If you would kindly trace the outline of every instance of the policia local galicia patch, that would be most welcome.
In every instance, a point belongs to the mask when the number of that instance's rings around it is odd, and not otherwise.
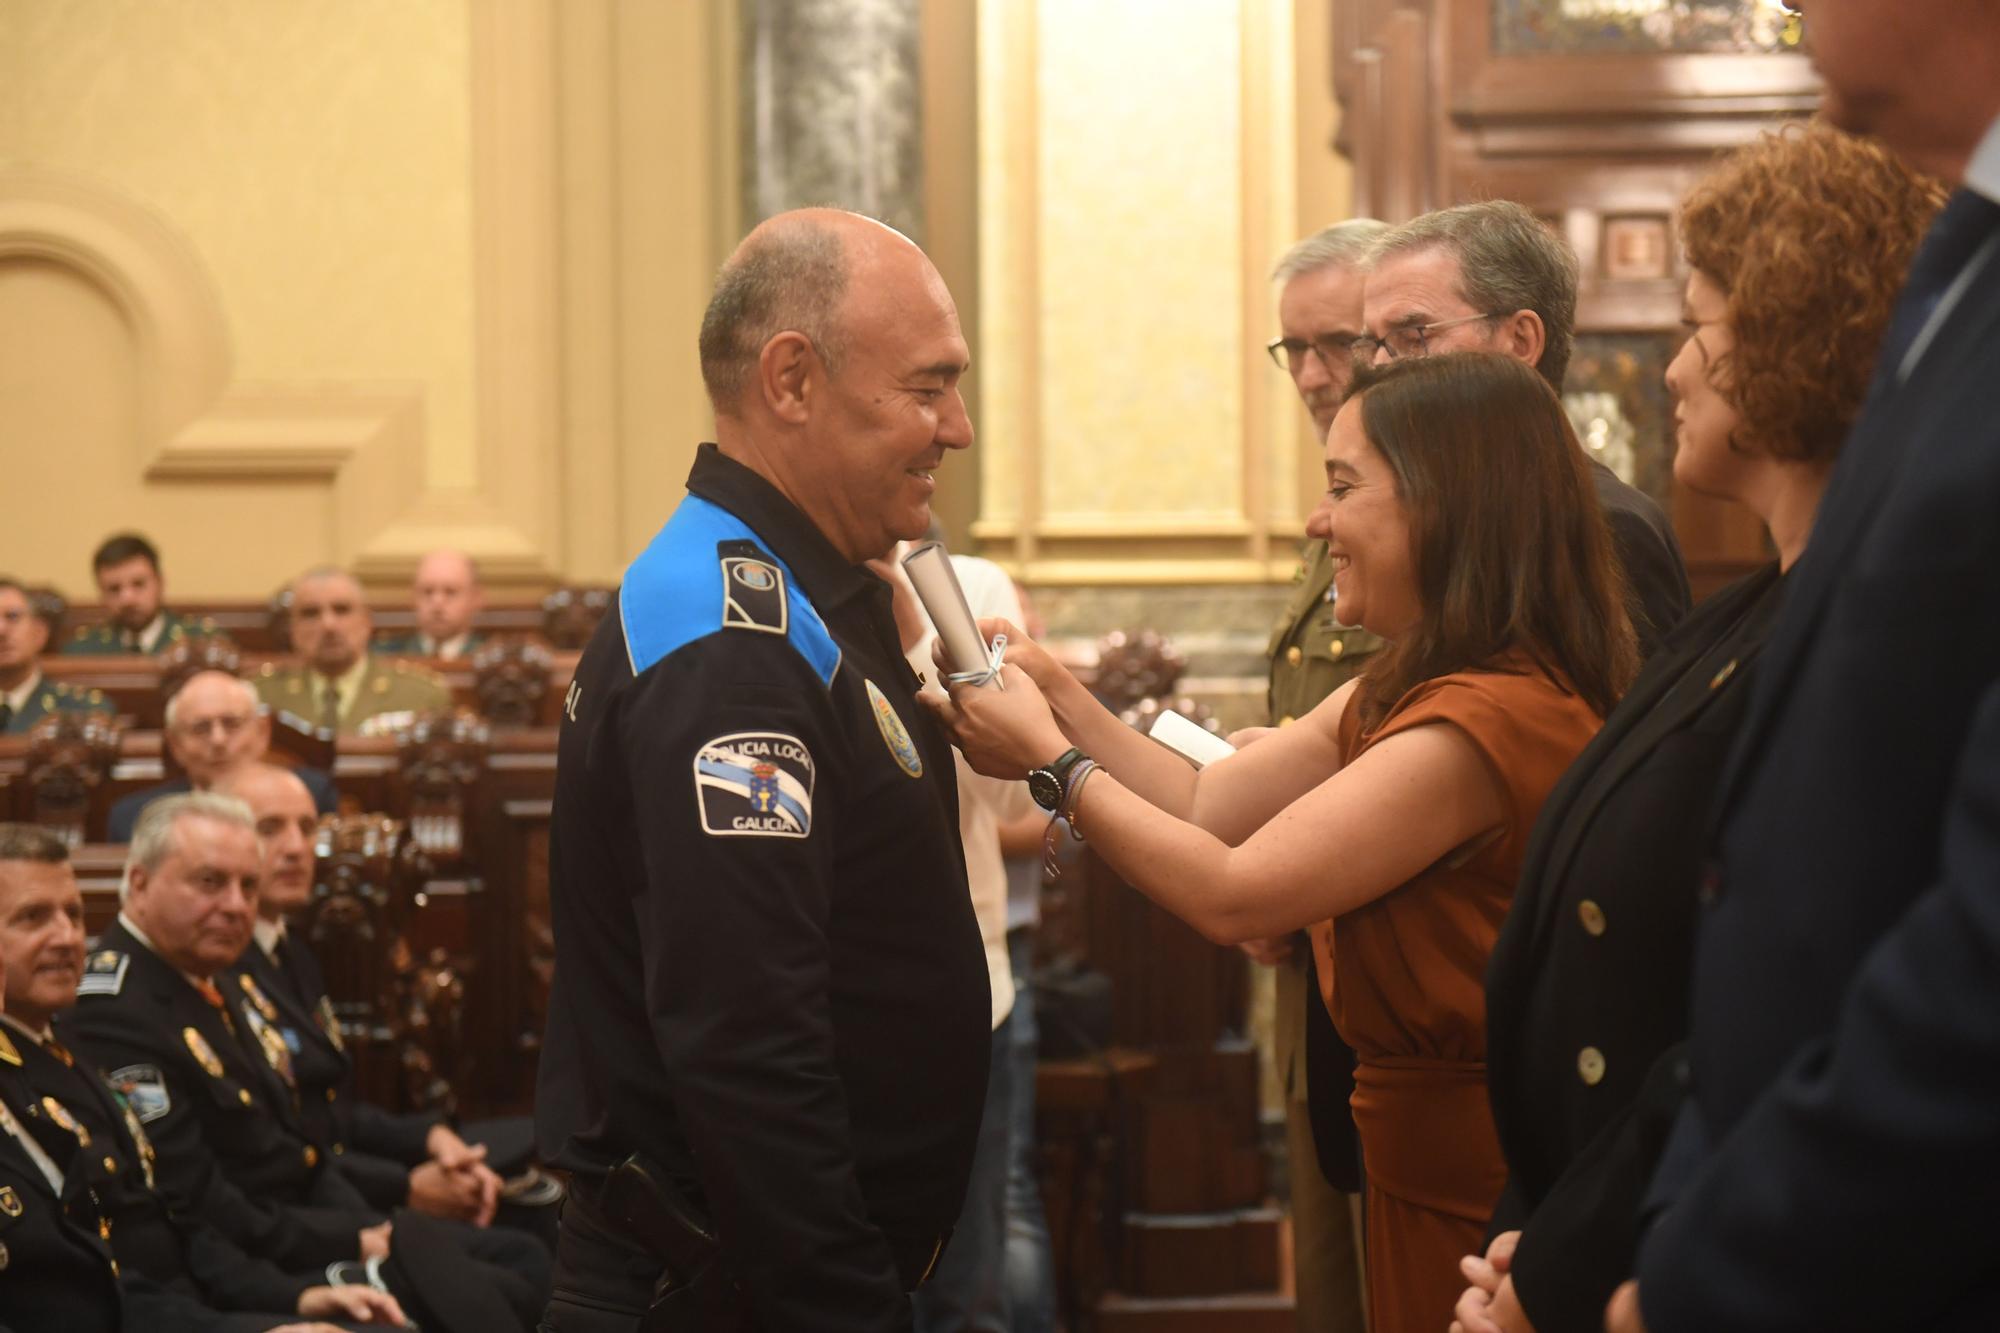
[[[810,834],[815,765],[805,745],[792,735],[767,732],[739,732],[718,737],[700,746],[694,764],[695,784],[703,829],[712,836],[755,836],[805,838]]]

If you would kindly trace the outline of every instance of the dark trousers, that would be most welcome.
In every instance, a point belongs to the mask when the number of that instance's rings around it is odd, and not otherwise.
[[[558,1228],[551,1298],[540,1323],[540,1333],[634,1333],[651,1300],[663,1268],[651,1255],[633,1247],[604,1227],[573,1193],[564,1205]]]

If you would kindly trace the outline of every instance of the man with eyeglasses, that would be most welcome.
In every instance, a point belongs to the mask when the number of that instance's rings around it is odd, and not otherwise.
[[[1297,933],[1242,946],[1255,961],[1274,968],[1273,1059],[1285,1097],[1296,1278],[1296,1316],[1300,1333],[1342,1333],[1363,1328],[1354,1198],[1360,1190],[1358,1147],[1347,1100],[1352,1090],[1353,1053],[1339,1039],[1322,1004],[1305,935]],[[1319,439],[1324,440],[1354,372],[1351,347],[1361,330],[1362,298],[1369,249],[1390,228],[1373,219],[1355,219],[1331,225],[1292,246],[1274,267],[1280,334],[1265,346],[1273,362],[1291,377]],[[1364,629],[1340,624],[1332,602],[1332,563],[1323,539],[1307,541],[1293,587],[1268,644],[1270,721],[1281,726],[1301,716],[1359,671],[1384,642]]]
[[[1534,366],[1560,395],[1573,345],[1578,266],[1570,247],[1528,210],[1507,200],[1466,204],[1423,215],[1395,228],[1375,245],[1363,298],[1363,334],[1352,344],[1356,358],[1370,363],[1450,351],[1498,351]],[[1660,506],[1592,458],[1593,477],[1630,589],[1634,625],[1642,655],[1647,655],[1690,609],[1691,595],[1682,558],[1668,518]]]
[[[253,686],[227,672],[211,670],[194,673],[166,703],[164,741],[184,775],[126,796],[115,802],[108,816],[106,836],[110,842],[128,842],[145,806],[164,796],[208,790],[228,774],[262,759],[270,745],[270,717],[261,709]],[[338,806],[332,779],[316,769],[300,768],[296,774],[306,785],[320,814],[329,813]]]

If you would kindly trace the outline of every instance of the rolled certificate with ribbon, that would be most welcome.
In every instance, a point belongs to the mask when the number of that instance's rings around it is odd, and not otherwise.
[[[998,684],[1000,659],[1005,644],[1003,635],[990,647],[983,638],[943,544],[933,541],[919,545],[901,561],[916,593],[939,636],[954,671],[946,678],[953,683]]]

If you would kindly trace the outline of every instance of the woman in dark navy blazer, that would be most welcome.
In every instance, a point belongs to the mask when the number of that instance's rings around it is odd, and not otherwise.
[[[1765,523],[1778,559],[1704,602],[1666,641],[1546,802],[1487,975],[1490,1095],[1510,1175],[1482,1258],[1469,1256],[1455,1331],[1600,1330],[1607,1298],[1632,1269],[1640,1204],[1678,1097],[1676,1044],[1685,1036],[1701,835],[1717,779],[1749,697],[1748,682],[1844,436],[1859,410],[1897,291],[1943,192],[1877,148],[1815,123],[1768,135],[1725,160],[1684,202],[1680,226],[1690,268],[1683,319],[1690,335],[1665,375],[1676,402],[1675,476],[1691,491],[1741,502]]]

